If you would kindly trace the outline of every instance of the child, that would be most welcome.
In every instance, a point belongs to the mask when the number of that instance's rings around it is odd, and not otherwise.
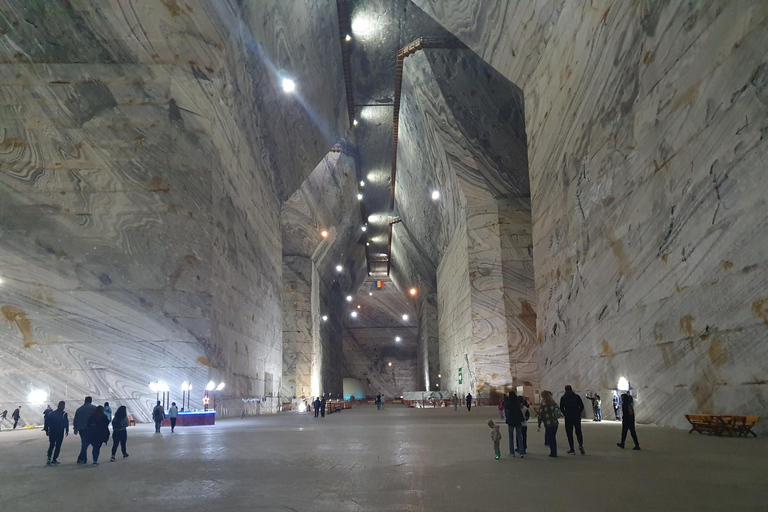
[[[502,437],[501,435],[499,426],[495,424],[493,420],[489,420],[488,425],[491,429],[491,438],[493,442],[494,446],[495,457],[497,461],[501,458],[500,451],[500,441]]]

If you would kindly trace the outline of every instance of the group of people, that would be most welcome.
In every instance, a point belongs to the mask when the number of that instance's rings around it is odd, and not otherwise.
[[[376,396],[375,403],[378,411],[385,408],[386,401],[386,397],[382,394],[379,394]]]
[[[466,406],[468,411],[471,411],[471,409],[473,401],[473,397],[470,392],[465,396],[465,400]],[[454,411],[458,411],[459,399],[458,394],[454,393],[452,398],[452,402],[454,407]]]
[[[550,450],[549,457],[557,457],[557,432],[559,425],[559,418],[564,418],[566,435],[569,446],[568,454],[575,454],[574,432],[579,452],[585,456],[581,419],[584,406],[581,398],[568,384],[558,406],[550,391],[543,391],[541,395],[542,403],[539,411],[537,432],[543,424],[545,428],[545,444]],[[530,417],[529,405],[523,396],[518,397],[512,390],[499,406],[500,419],[506,418],[509,437],[509,455],[514,458],[516,452],[523,459],[527,446],[527,421]],[[617,420],[621,419],[622,423],[621,441],[616,445],[624,450],[627,434],[631,434],[635,451],[640,449],[635,427],[634,398],[628,393],[623,393],[619,400],[614,401]],[[499,426],[492,419],[487,423],[491,430],[491,438],[494,444],[495,459],[500,459],[500,450],[499,445],[501,438]],[[595,421],[602,421],[600,409],[599,394],[594,397],[587,396],[597,408]],[[513,447],[517,440],[517,450]]]
[[[21,406],[19,406],[12,412],[13,427],[14,431],[18,425],[20,420]],[[7,420],[8,411],[4,409],[0,415],[0,429],[2,425],[2,421]]]
[[[314,417],[316,418],[320,415],[323,419],[325,416],[326,404],[327,400],[325,394],[323,394],[322,397],[315,397],[315,400],[313,401]]]

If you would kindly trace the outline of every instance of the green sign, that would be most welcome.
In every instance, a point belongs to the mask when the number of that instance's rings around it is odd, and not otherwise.
[[[461,367],[459,368],[458,369],[458,384],[463,384],[463,372]]]

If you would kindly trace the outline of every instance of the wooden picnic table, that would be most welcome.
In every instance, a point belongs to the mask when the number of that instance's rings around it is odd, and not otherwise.
[[[756,434],[752,429],[759,420],[758,416],[734,415],[696,414],[686,414],[685,416],[691,425],[689,434],[695,431],[702,434],[721,436],[728,433],[729,436],[746,437],[750,434],[757,438]]]

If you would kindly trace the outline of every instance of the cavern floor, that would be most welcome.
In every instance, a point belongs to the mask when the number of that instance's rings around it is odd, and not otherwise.
[[[244,420],[227,420],[214,427],[178,428],[176,434],[155,435],[149,425],[129,428],[128,459],[110,463],[103,451],[99,467],[74,465],[80,439],[71,435],[65,440],[59,468],[44,466],[47,443],[41,430],[0,433],[0,501],[16,510],[59,511],[126,510],[345,510],[746,510],[765,510],[767,495],[768,443],[763,439],[710,438],[672,429],[638,426],[643,452],[622,451],[615,446],[620,431],[617,422],[584,423],[586,456],[568,456],[563,425],[557,435],[562,457],[550,460],[533,423],[529,429],[529,455],[524,459],[494,459],[486,421],[497,416],[494,408],[467,410],[411,410],[391,405],[381,412],[368,405],[316,420],[309,414],[284,414]],[[508,437],[503,428],[502,453]]]

